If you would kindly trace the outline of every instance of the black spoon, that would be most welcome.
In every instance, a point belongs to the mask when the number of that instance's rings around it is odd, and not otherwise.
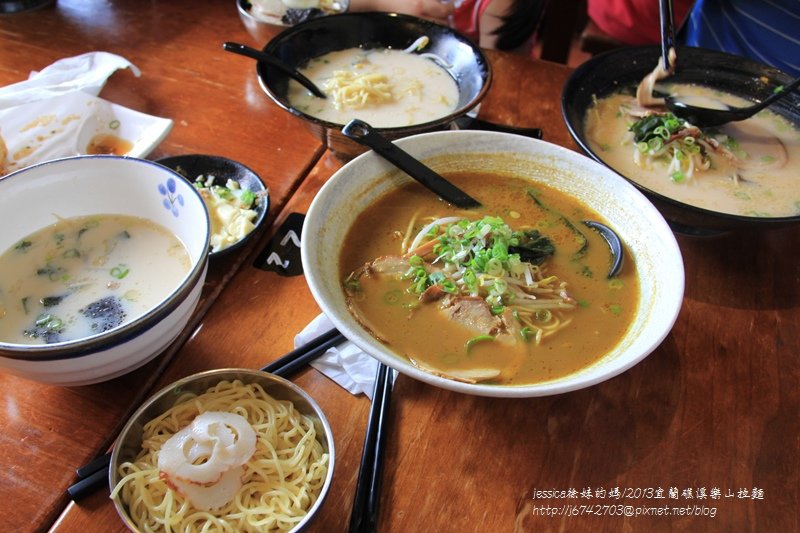
[[[623,265],[624,253],[621,241],[618,235],[609,227],[601,223],[589,220],[583,220],[583,224],[597,231],[604,239],[607,243],[611,251],[612,259],[612,263],[609,271],[606,277],[611,278],[617,276],[622,268]]]
[[[431,169],[384,137],[368,124],[358,119],[353,119],[341,130],[344,135],[372,149],[379,155],[405,172],[444,200],[460,208],[466,208],[479,207],[481,204]],[[585,225],[594,229],[600,233],[609,245],[612,255],[612,265],[608,274],[609,278],[616,276],[622,267],[623,259],[623,249],[621,241],[616,233],[606,225],[593,221],[582,221]]]
[[[760,102],[751,106],[739,108],[719,109],[713,109],[694,106],[681,102],[673,96],[666,96],[664,100],[667,108],[675,115],[700,128],[709,127],[717,127],[727,123],[744,120],[751,117],[769,105],[791,93],[800,83],[800,78],[796,78],[789,84]]]
[[[409,175],[444,200],[460,208],[473,208],[481,205],[478,201],[459,189],[440,175],[388,140],[367,123],[358,119],[353,119],[343,127],[342,132],[345,136],[373,150],[379,155]]]
[[[288,65],[276,57],[245,45],[233,42],[226,42],[222,45],[224,50],[264,62],[273,67],[277,68],[309,90],[315,96],[322,98],[326,98],[326,96],[315,84],[296,69]]]

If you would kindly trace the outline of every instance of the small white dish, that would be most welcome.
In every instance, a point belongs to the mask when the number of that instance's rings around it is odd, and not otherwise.
[[[64,157],[97,153],[108,153],[140,158],[146,157],[170,132],[173,124],[172,120],[153,116],[132,110],[80,91],[76,91],[64,95],[0,110],[0,140],[6,145],[5,157],[0,149],[0,175],[43,162]],[[95,152],[89,146],[101,136],[106,136],[106,146],[112,145],[116,151]]]

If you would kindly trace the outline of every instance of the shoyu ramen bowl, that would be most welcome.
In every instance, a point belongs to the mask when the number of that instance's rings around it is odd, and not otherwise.
[[[291,529],[293,533],[306,530],[323,504],[332,482],[335,459],[334,438],[328,422],[322,410],[309,394],[288,380],[265,372],[244,369],[229,368],[208,371],[188,376],[173,383],[154,394],[133,414],[120,433],[112,453],[109,471],[109,486],[113,489],[122,478],[119,467],[122,463],[134,460],[141,451],[145,424],[161,415],[175,405],[179,398],[189,394],[196,396],[204,393],[223,382],[239,382],[243,385],[258,385],[273,399],[282,402],[291,402],[298,413],[308,418],[314,429],[316,439],[321,447],[321,453],[327,454],[327,469],[320,484],[315,500]],[[117,494],[113,500],[116,509],[123,522],[133,531],[140,531],[131,516],[121,494]],[[301,440],[297,434],[301,425],[293,425],[291,420],[284,420],[279,425],[283,428],[276,431],[295,431],[295,436],[286,440],[296,444]],[[277,408],[267,419],[274,424],[276,419],[286,415],[287,410]],[[227,398],[242,398],[231,386],[226,385]],[[237,413],[251,412],[257,413],[258,409],[252,406],[240,408]],[[217,401],[214,410],[219,410],[225,403]],[[242,501],[251,502],[258,500],[242,497]],[[283,462],[286,469],[289,462],[289,456]],[[269,518],[262,515],[256,518],[265,521]],[[152,495],[152,500],[158,500],[159,495]],[[285,495],[276,490],[279,498]],[[269,438],[261,435],[262,440]],[[251,479],[248,483],[257,483]],[[261,401],[269,401],[263,397]],[[236,405],[235,401],[228,404]],[[293,484],[299,481],[294,479]]]
[[[657,46],[638,47],[625,47],[595,56],[576,69],[564,85],[561,101],[562,113],[571,135],[579,146],[594,159],[604,164],[603,150],[593,149],[587,134],[586,118],[595,101],[624,89],[634,87],[656,66],[662,50]],[[777,87],[791,83],[791,77],[777,69],[746,58],[706,49],[685,47],[678,49],[675,77],[671,79],[676,82],[707,87],[754,102],[760,101],[772,94]],[[776,217],[737,215],[695,206],[651,189],[641,183],[641,177],[630,173],[621,173],[654,203],[677,232],[700,236],[741,229],[768,229],[800,222],[800,215]],[[800,93],[794,92],[768,108],[783,118],[800,130]],[[796,175],[794,180],[800,185]]]
[[[604,381],[630,368],[656,349],[671,329],[681,307],[684,284],[684,270],[681,254],[670,228],[656,209],[640,192],[614,172],[584,156],[546,142],[510,134],[491,132],[450,131],[423,134],[399,140],[396,144],[439,172],[487,172],[525,178],[533,187],[540,183],[565,193],[597,212],[617,233],[627,248],[626,261],[635,264],[635,275],[640,288],[630,325],[615,346],[587,366],[563,377],[524,385],[474,384],[447,379],[419,369],[406,358],[372,336],[349,312],[340,272],[340,252],[348,231],[361,212],[381,196],[412,180],[372,152],[361,155],[341,168],[323,187],[313,201],[304,223],[303,235],[315,237],[303,239],[301,249],[305,274],[313,295],[323,311],[343,334],[368,354],[404,374],[432,385],[473,395],[504,397],[526,397],[550,395],[579,389]],[[405,230],[408,219],[397,222],[399,231]]]
[[[154,304],[140,316],[99,333],[72,340],[35,344],[27,344],[0,339],[0,370],[36,381],[62,385],[80,385],[104,381],[136,369],[162,352],[177,336],[187,323],[199,300],[206,273],[209,241],[209,223],[206,209],[200,196],[191,184],[166,167],[146,160],[112,156],[80,156],[50,161],[22,169],[0,179],[0,210],[3,214],[3,224],[0,230],[0,252],[11,251],[27,236],[61,219],[95,215],[130,215],[160,225],[180,241],[188,253],[188,267],[175,284],[159,291]],[[144,254],[157,269],[157,261],[168,252],[164,247],[160,255],[158,249],[150,249]],[[64,279],[66,295],[75,288],[70,280]],[[118,280],[128,276],[117,271]],[[1,284],[10,284],[10,280],[2,279]],[[10,306],[20,302],[3,302]],[[103,265],[107,270],[114,265]]]
[[[422,19],[400,14],[375,12],[335,15],[306,21],[284,31],[268,42],[263,50],[278,57],[291,66],[304,67],[311,59],[336,51],[357,48],[367,49],[384,48],[404,50],[421,37],[426,36],[431,40],[422,51],[439,57],[449,66],[443,67],[457,83],[458,101],[453,111],[444,116],[407,126],[378,128],[379,132],[387,138],[394,139],[419,133],[445,129],[457,118],[462,116],[479,104],[489,89],[492,77],[490,65],[479,47],[450,28]],[[282,108],[303,120],[313,133],[342,159],[349,159],[368,149],[341,134],[341,129],[350,119],[337,123],[320,119],[292,106],[287,97],[289,78],[279,70],[258,62],[257,71],[260,84],[269,97]],[[363,108],[357,118],[370,123],[369,108]]]

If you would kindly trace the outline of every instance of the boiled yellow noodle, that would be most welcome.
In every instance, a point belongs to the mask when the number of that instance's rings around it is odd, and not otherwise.
[[[257,384],[245,384],[238,380],[221,382],[201,395],[188,394],[181,397],[175,406],[145,425],[141,452],[133,462],[125,462],[118,468],[121,479],[110,495],[112,499],[118,496],[128,509],[129,516],[141,531],[179,531],[184,532],[207,531],[253,531],[266,532],[291,530],[301,520],[317,499],[327,474],[328,456],[320,443],[312,420],[298,412],[291,402],[272,398]],[[242,487],[225,507],[210,512],[197,510],[163,480],[157,467],[159,450],[172,435],[192,422],[197,415],[210,411],[230,412],[243,416],[251,424],[257,435],[256,451],[246,464]]]
[[[388,102],[394,99],[389,81],[386,75],[374,72],[358,73],[352,71],[338,70],[334,72],[333,77],[323,84],[323,88],[332,98],[333,105],[338,109],[346,108],[359,109],[372,105]]]

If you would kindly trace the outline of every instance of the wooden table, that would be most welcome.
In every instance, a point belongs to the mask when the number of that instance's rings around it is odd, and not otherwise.
[[[441,390],[401,376],[395,388],[381,507],[380,531],[797,531],[800,484],[800,266],[795,259],[800,243],[800,227],[759,234],[746,233],[705,240],[678,237],[686,267],[686,290],[683,308],[674,329],[660,347],[639,365],[611,380],[585,390],[552,397],[514,400],[471,397]],[[193,372],[222,367],[259,368],[293,347],[293,338],[319,311],[302,276],[287,277],[255,267],[255,259],[291,213],[304,213],[318,188],[342,165],[294,119],[268,101],[257,85],[253,62],[222,52],[221,42],[231,40],[257,45],[240,24],[232,2],[163,2],[58,0],[54,5],[35,12],[0,17],[0,86],[15,82],[58,59],[98,49],[118,53],[142,69],[141,79],[123,71],[114,75],[100,96],[119,104],[176,121],[172,133],[149,157],[194,153],[218,154],[243,162],[261,175],[271,191],[270,224],[248,249],[211,267],[202,300],[190,326],[167,352],[136,372],[103,384],[71,388],[47,386],[0,374],[0,458],[5,468],[0,480],[2,530],[124,531],[104,491],[75,504],[69,502],[64,489],[74,481],[74,468],[108,449],[128,415],[155,389]],[[490,52],[496,79],[480,111],[483,118],[511,125],[543,127],[546,140],[575,149],[560,116],[559,95],[568,67]],[[305,369],[294,380],[320,403],[334,431],[337,456],[333,486],[312,531],[343,531],[347,528],[369,405],[367,398],[352,396],[314,369]]]

